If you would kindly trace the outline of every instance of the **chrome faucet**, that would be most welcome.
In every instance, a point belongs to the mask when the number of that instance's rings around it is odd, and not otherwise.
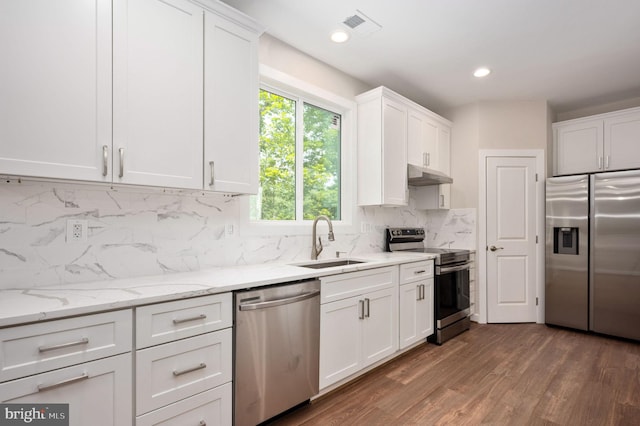
[[[316,217],[313,223],[312,236],[312,245],[311,260],[317,260],[319,254],[322,252],[323,248],[322,244],[321,237],[317,236],[317,245],[316,242],[316,229],[318,221],[321,219],[325,220],[328,224],[329,228],[328,239],[330,242],[335,240],[331,221],[326,215],[321,215]]]

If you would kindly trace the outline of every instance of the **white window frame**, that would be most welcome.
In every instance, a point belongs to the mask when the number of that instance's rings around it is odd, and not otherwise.
[[[300,97],[306,102],[315,106],[326,109],[341,115],[341,189],[340,200],[341,220],[331,220],[336,233],[353,233],[355,228],[355,222],[356,146],[356,122],[357,104],[353,101],[341,97],[335,94],[282,72],[261,64],[260,69],[260,88],[285,96],[291,96],[295,101]],[[249,220],[249,196],[240,198],[240,217],[241,233],[249,235],[311,235],[311,228],[312,220],[306,220],[300,219],[289,221]],[[299,166],[297,160],[296,171]]]

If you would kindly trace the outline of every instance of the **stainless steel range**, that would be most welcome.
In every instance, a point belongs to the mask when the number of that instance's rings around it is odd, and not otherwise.
[[[429,248],[424,246],[425,232],[423,228],[387,228],[386,233],[386,250],[392,252],[402,251],[431,253],[436,255],[435,264],[435,316],[436,332],[427,340],[439,344],[469,329],[470,325],[470,299],[469,282],[470,274],[470,251],[461,249],[447,249]]]

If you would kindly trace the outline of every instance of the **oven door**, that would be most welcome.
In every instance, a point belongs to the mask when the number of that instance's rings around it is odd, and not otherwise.
[[[457,265],[436,267],[436,281],[435,279],[436,294],[435,307],[436,313],[437,327],[442,328],[452,323],[468,316],[470,307],[469,282],[470,273],[469,268],[469,262]]]

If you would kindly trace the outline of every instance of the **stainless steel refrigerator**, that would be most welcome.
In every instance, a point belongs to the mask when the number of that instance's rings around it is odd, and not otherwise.
[[[621,337],[640,340],[640,170],[549,178],[546,183],[546,257],[545,318],[546,323]]]

